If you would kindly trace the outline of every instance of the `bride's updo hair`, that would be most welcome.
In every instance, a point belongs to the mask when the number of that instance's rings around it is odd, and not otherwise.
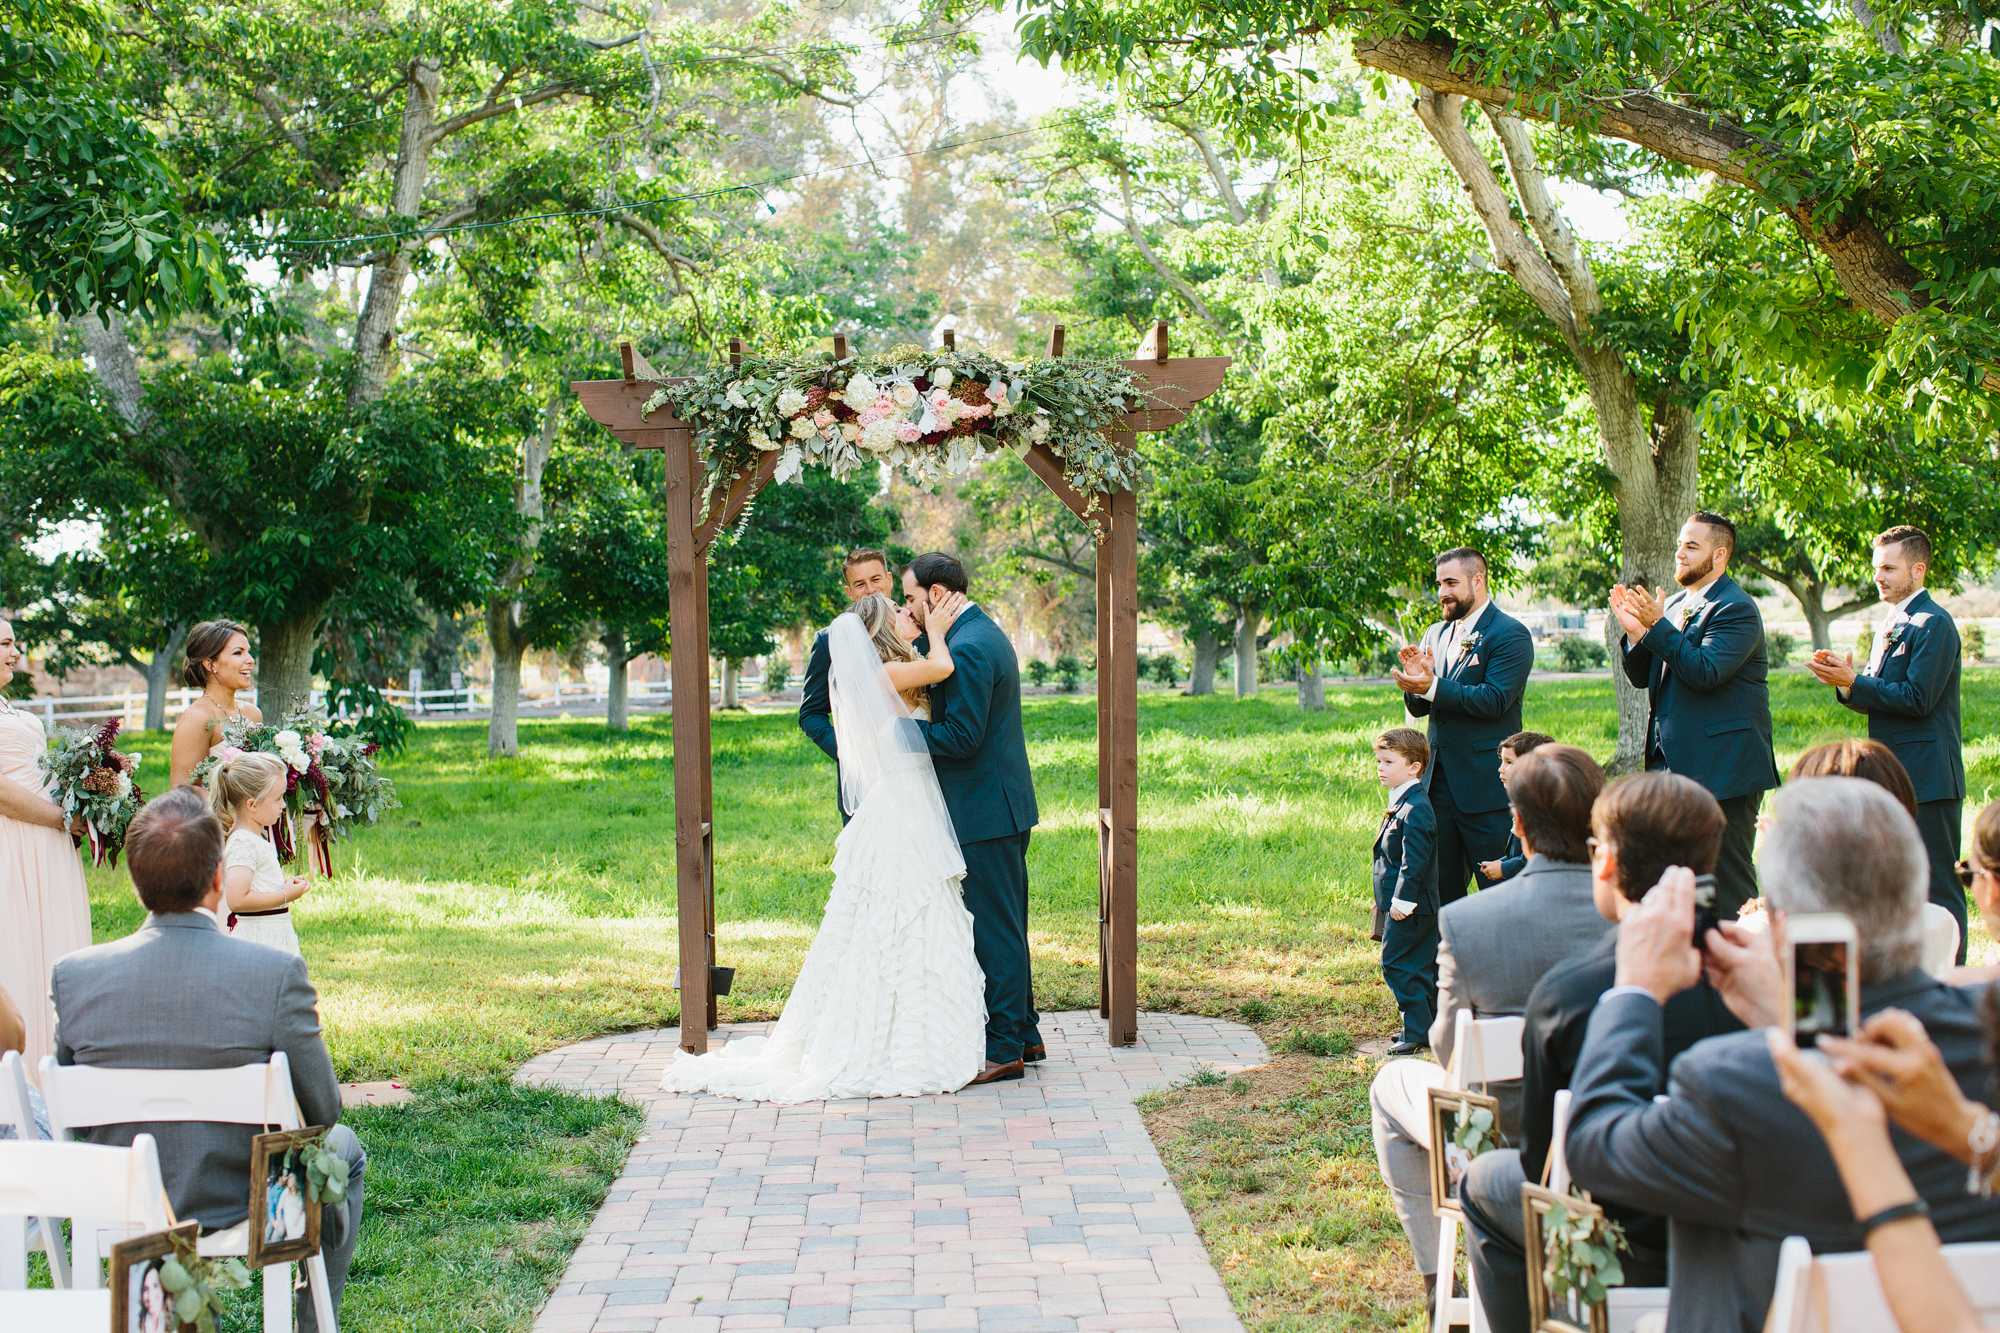
[[[886,595],[872,593],[856,601],[850,610],[861,620],[881,661],[916,661],[920,656],[911,644],[902,638],[897,625],[896,608]]]
[[[189,631],[185,644],[185,661],[182,673],[183,685],[193,689],[204,689],[211,674],[207,662],[219,658],[227,648],[232,638],[240,634],[248,641],[250,632],[242,625],[229,619],[200,622]]]

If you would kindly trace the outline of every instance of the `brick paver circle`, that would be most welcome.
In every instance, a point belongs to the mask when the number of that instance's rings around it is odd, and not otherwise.
[[[1268,1053],[1255,1032],[1234,1022],[1178,1015],[1141,1014],[1139,1045],[1113,1050],[1094,1011],[1043,1015],[1049,1058],[1021,1080],[935,1097],[844,1100],[785,1107],[658,1091],[659,1075],[679,1043],[677,1028],[617,1035],[555,1050],[524,1065],[519,1081],[623,1094],[647,1108],[647,1127],[534,1327],[537,1333],[701,1333],[831,1327],[879,1333],[1129,1333],[1151,1329],[1243,1333],[1215,1270],[1133,1104],[1137,1096],[1183,1079],[1203,1065],[1227,1074],[1265,1062]],[[713,1032],[711,1043],[768,1032],[769,1024],[737,1024]]]

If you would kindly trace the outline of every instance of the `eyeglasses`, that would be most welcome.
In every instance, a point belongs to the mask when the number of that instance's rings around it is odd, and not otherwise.
[[[1968,859],[1960,859],[1955,866],[1956,877],[1963,887],[1970,888],[1976,876],[1981,873],[1993,873],[1984,867],[1974,867]]]

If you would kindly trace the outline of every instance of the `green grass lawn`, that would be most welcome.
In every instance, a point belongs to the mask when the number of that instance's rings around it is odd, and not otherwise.
[[[341,1077],[435,1081],[503,1075],[536,1052],[610,1031],[676,1023],[670,725],[650,716],[615,738],[597,721],[523,720],[521,758],[488,759],[484,723],[427,724],[390,767],[406,806],[337,849],[338,876],[301,903],[296,919]],[[1402,716],[1397,690],[1366,686],[1331,690],[1324,714],[1299,713],[1287,687],[1246,700],[1141,695],[1140,996],[1142,1008],[1232,1015],[1319,1052],[1390,1032],[1395,1020],[1367,934],[1368,857],[1381,806],[1369,743]],[[1364,1101],[1369,1061],[1341,1055],[1303,1059],[1310,1071],[1218,1098],[1208,1136],[1244,1162],[1215,1175],[1208,1149],[1164,1138],[1173,1167],[1245,1313],[1256,1327],[1400,1327],[1412,1314],[1405,1252],[1374,1177]],[[720,961],[739,969],[723,1020],[776,1016],[824,904],[836,817],[831,766],[798,732],[792,714],[716,716],[714,735]],[[1097,998],[1094,702],[1086,696],[1030,698],[1024,711],[1043,819],[1030,852],[1037,998],[1043,1009],[1093,1007]],[[1604,755],[1616,735],[1610,683],[1601,677],[1531,685],[1525,724]],[[1773,681],[1781,767],[1814,742],[1866,729],[1801,670]],[[2000,790],[2000,669],[1965,675],[1970,810]],[[129,932],[141,917],[123,871],[91,873],[94,925],[100,940]],[[1285,1189],[1353,1213],[1353,1226],[1320,1230],[1273,1206]],[[163,735],[144,747],[155,779],[167,752]],[[430,1254],[429,1241],[396,1240],[399,1253]]]

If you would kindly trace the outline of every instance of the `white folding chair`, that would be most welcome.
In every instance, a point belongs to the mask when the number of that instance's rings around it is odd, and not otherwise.
[[[1455,1091],[1521,1078],[1524,1071],[1522,1048],[1525,1020],[1519,1016],[1476,1019],[1469,1010],[1459,1010],[1455,1023],[1452,1055],[1442,1087]],[[1474,1333],[1487,1333],[1487,1324],[1474,1282],[1467,1280],[1467,1297],[1454,1294],[1462,1237],[1458,1218],[1448,1215],[1439,1218],[1438,1260],[1433,1327],[1447,1330],[1452,1324],[1468,1325]],[[1442,1152],[1443,1145],[1432,1143],[1431,1153]]]
[[[1880,1284],[1872,1254],[1865,1251],[1814,1256],[1806,1239],[1795,1235],[1782,1242],[1773,1302],[1764,1328],[1770,1333],[1900,1333]],[[1944,1257],[1969,1298],[1982,1325],[1991,1329],[2000,1318],[2000,1242],[1972,1242],[1943,1245]]]
[[[95,1226],[116,1228],[119,1240],[163,1231],[172,1224],[172,1215],[162,1183],[154,1138],[141,1133],[128,1148],[31,1140],[0,1141],[0,1215],[9,1219],[40,1218],[46,1235],[58,1235],[52,1219],[84,1216]],[[55,1290],[24,1290],[22,1285],[0,1284],[0,1328],[66,1333],[70,1330],[103,1330],[110,1323],[111,1295],[107,1290],[68,1289],[65,1281]]]
[[[294,1131],[303,1127],[284,1052],[274,1052],[268,1063],[221,1069],[145,1070],[76,1065],[58,1066],[51,1056],[42,1061],[42,1081],[53,1130],[59,1139],[82,1129],[106,1125],[154,1122],[191,1122],[240,1124]],[[263,1322],[265,1333],[289,1333],[293,1327],[292,1264],[277,1264],[263,1269]],[[321,1333],[338,1333],[324,1257],[316,1254],[306,1261],[307,1279]],[[210,1256],[247,1256],[251,1218],[244,1223],[200,1238],[199,1253]],[[72,1222],[72,1265],[80,1274],[87,1269],[94,1286],[99,1252],[91,1229]]]
[[[69,1269],[57,1218],[0,1216],[0,1290],[25,1288],[27,1279],[27,1254],[39,1244],[47,1254],[55,1287],[66,1288],[70,1285]],[[24,1063],[17,1052],[0,1053],[0,1124],[12,1127],[17,1142],[46,1141],[43,1129],[35,1120]]]
[[[1662,1287],[1618,1287],[1609,1290],[1606,1303],[1610,1333],[1653,1333],[1663,1327],[1669,1289]],[[1573,1096],[1569,1089],[1561,1089],[1554,1095],[1554,1111],[1548,1161],[1550,1190],[1568,1194],[1572,1183],[1566,1156],[1566,1140]]]

